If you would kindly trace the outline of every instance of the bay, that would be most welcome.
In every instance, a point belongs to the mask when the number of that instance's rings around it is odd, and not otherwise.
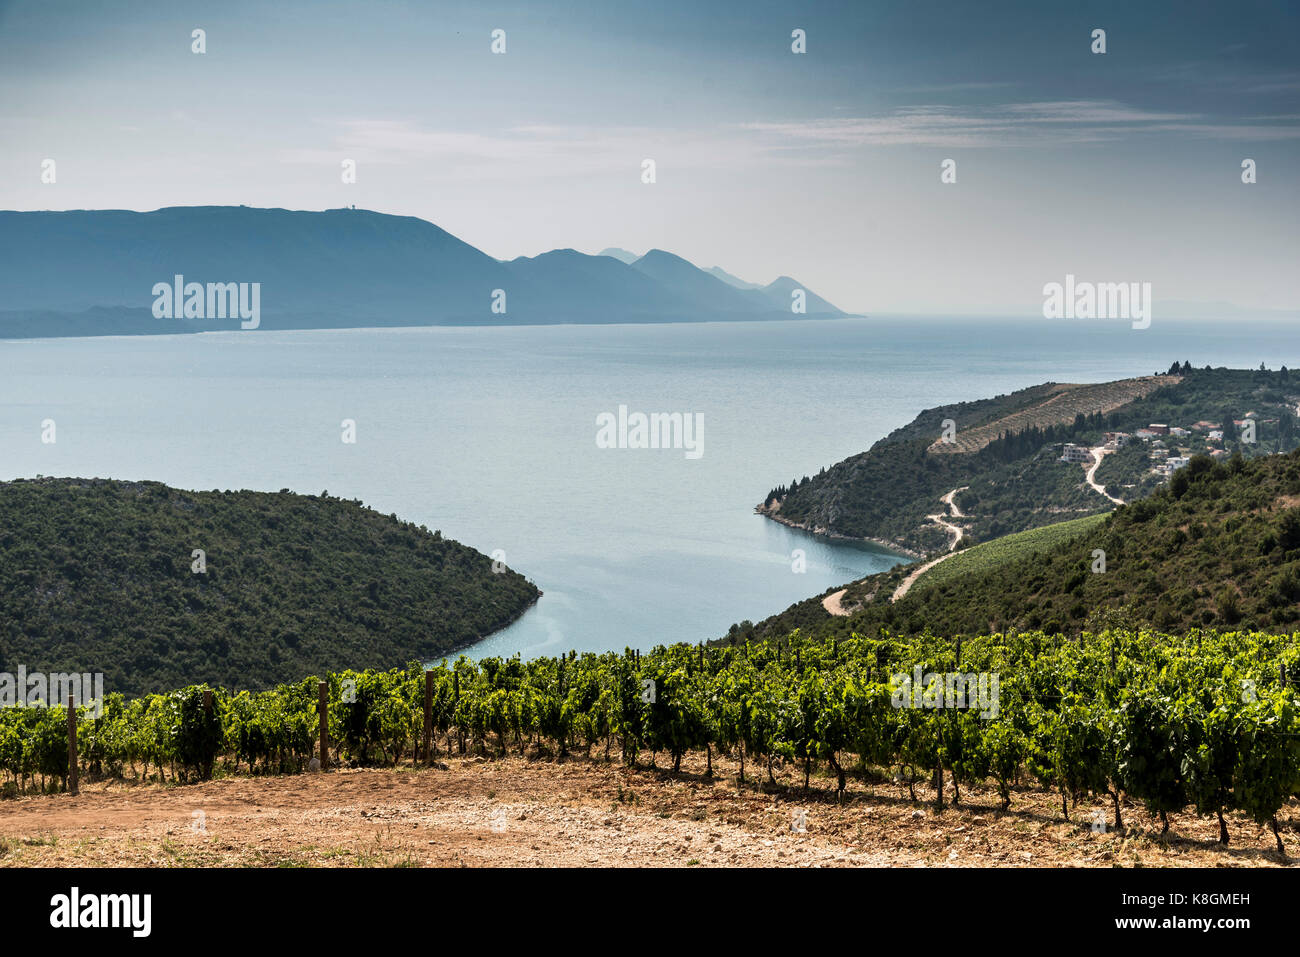
[[[1157,321],[1145,331],[1114,322],[873,317],[868,319],[684,324],[266,331],[191,335],[0,341],[0,479],[43,475],[150,479],[185,488],[287,489],[355,498],[503,559],[538,584],[545,596],[516,623],[468,650],[472,656],[618,649],[714,638],[742,619],[757,620],[809,595],[891,566],[901,557],[880,548],[830,541],[779,526],[751,511],[768,490],[855,454],[929,406],[1004,393],[1044,381],[1096,381],[1163,371],[1175,360],[1219,366],[1300,365],[1300,336],[1290,323]],[[702,415],[703,456],[691,460],[679,449],[598,449],[596,418],[624,404],[631,411]],[[55,420],[57,442],[41,443],[42,421]],[[344,419],[356,421],[356,444],[341,442]],[[806,571],[796,572],[796,549],[805,552]],[[397,664],[358,661],[357,668]]]

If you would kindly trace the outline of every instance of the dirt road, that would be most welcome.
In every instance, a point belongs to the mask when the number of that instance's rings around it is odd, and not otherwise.
[[[1109,494],[1102,485],[1096,482],[1095,475],[1105,455],[1110,454],[1113,450],[1102,447],[1089,449],[1093,457],[1093,464],[1086,469],[1086,481],[1091,488],[1111,501],[1121,505],[1126,504],[1123,500]]]
[[[948,552],[920,566],[909,574],[896,589],[891,597],[891,602],[896,602],[905,596],[917,579],[927,571],[951,556],[964,535],[964,529],[948,520],[943,515],[928,515],[930,520],[944,527],[950,537]],[[961,487],[950,491],[940,498],[948,507],[953,518],[965,517],[954,501],[955,495],[969,487]]]
[[[950,514],[946,516],[938,514],[928,515],[928,519],[944,528],[950,539],[947,552],[921,565],[908,575],[891,596],[891,602],[896,601],[905,596],[919,576],[940,562],[951,556],[964,536],[964,529],[948,520],[966,517],[954,501],[955,495],[969,487],[959,487],[944,494],[940,499],[947,507]],[[822,601],[823,608],[832,616],[847,616],[856,609],[844,606],[843,600],[848,588],[844,588],[826,596]]]
[[[823,608],[830,614],[834,616],[846,616],[851,613],[842,603],[843,598],[847,591],[847,587],[839,590],[824,598],[822,602]]]

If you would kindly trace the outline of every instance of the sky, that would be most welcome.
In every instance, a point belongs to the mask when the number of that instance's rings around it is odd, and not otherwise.
[[[1300,2],[870,2],[550,2],[499,3],[369,2],[67,3],[58,0],[0,0],[0,208],[26,210],[226,204],[307,209],[355,206],[426,219],[500,259],[553,249],[661,248],[759,283],[787,274],[846,310],[876,314],[1027,315],[1041,312],[1044,284],[1074,276],[1098,282],[1151,282],[1154,301],[1204,317],[1296,309],[1300,222]],[[1242,160],[1255,160],[1257,183],[1242,184]],[[956,183],[940,182],[943,161],[955,161]],[[342,183],[343,160],[356,162],[356,183]],[[40,181],[45,159],[55,159],[56,182]],[[492,53],[492,31],[505,30],[505,53]],[[206,53],[192,52],[194,29],[205,30]],[[806,53],[792,52],[793,30],[805,31]],[[1095,29],[1105,29],[1106,53],[1093,53]],[[655,183],[641,181],[645,159],[655,162]]]

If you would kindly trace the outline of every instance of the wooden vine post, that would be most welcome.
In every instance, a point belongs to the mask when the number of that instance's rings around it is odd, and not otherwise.
[[[75,796],[79,794],[78,773],[77,728],[77,716],[74,696],[69,693],[67,709],[68,751],[68,794]]]
[[[433,732],[432,711],[433,671],[426,669],[424,673],[423,732],[423,745],[426,765],[432,765],[433,761],[432,752]]]
[[[460,694],[460,687],[459,670],[454,670],[453,675],[454,697],[456,713],[458,713]],[[457,729],[458,753],[463,755],[465,752],[465,746],[463,730],[459,718],[456,723]]]
[[[328,723],[328,683],[322,680],[318,683],[319,709],[319,754],[320,770],[325,771],[328,767],[329,734]]]

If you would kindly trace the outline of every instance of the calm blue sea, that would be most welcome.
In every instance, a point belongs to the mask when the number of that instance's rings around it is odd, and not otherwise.
[[[546,594],[520,621],[474,648],[473,655],[616,649],[716,637],[735,621],[760,618],[834,585],[889,567],[899,558],[878,549],[826,542],[776,525],[751,511],[769,489],[865,449],[925,407],[1002,393],[1043,381],[1095,381],[1165,370],[1173,360],[1212,365],[1300,367],[1300,330],[1283,323],[1157,322],[1144,331],[1119,322],[952,320],[880,317],[854,320],[644,325],[243,332],[183,336],[0,341],[0,479],[44,475],[153,479],[184,488],[328,491],[427,526],[487,553],[501,549],[507,563],[539,584]],[[631,411],[703,414],[703,456],[692,461],[679,450],[598,449],[595,418],[623,404]],[[343,419],[356,421],[356,444],[341,442]],[[44,419],[55,420],[57,442],[40,441]],[[792,570],[794,550],[806,552],[806,572]]]

